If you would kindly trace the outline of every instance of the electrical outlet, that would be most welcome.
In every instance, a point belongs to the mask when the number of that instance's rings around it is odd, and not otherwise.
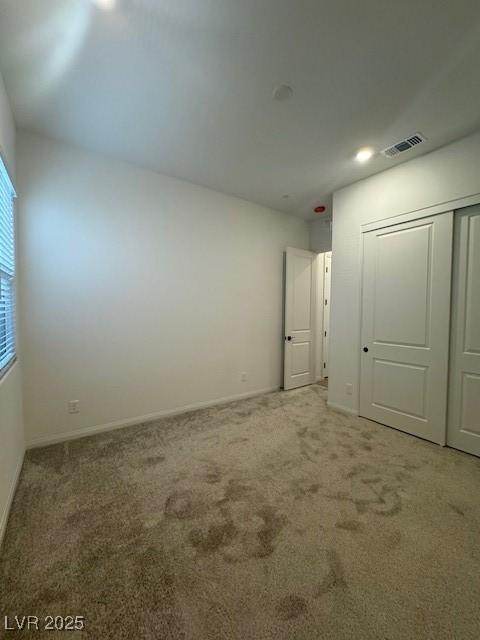
[[[240,381],[242,382],[246,382],[247,380],[247,374],[246,372],[242,372],[240,376]]]
[[[73,414],[79,413],[79,401],[77,400],[72,400],[68,401],[67,406],[68,413]]]
[[[353,386],[351,383],[347,383],[345,386],[345,390],[347,395],[352,395],[353,391]]]

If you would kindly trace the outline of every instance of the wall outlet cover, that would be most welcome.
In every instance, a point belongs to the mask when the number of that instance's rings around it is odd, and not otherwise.
[[[79,413],[79,401],[77,400],[69,400],[67,404],[68,413],[72,414]]]

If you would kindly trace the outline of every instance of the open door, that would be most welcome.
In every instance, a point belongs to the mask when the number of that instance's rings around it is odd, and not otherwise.
[[[315,377],[316,285],[316,254],[308,251],[292,248],[287,248],[286,253],[285,288],[285,309],[284,324],[285,328],[284,371],[284,389],[289,389],[314,383]]]
[[[331,274],[332,252],[325,253],[324,270],[324,289],[323,312],[323,371],[322,378],[328,378],[329,360],[329,347],[330,325],[330,311],[331,281]]]
[[[439,215],[364,233],[360,409],[359,415],[443,445],[446,441],[447,390],[453,212]]]

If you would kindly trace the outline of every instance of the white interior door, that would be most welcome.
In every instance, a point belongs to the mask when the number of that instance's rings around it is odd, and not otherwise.
[[[449,405],[448,430],[447,441],[450,446],[480,456],[480,206],[476,206],[457,213],[455,219],[454,268],[452,302],[452,318]]]
[[[316,290],[316,254],[295,248],[286,248],[285,310],[284,323],[285,328],[284,371],[284,388],[289,389],[313,383],[315,378],[315,342]]]
[[[362,305],[360,415],[440,444],[446,443],[446,422],[451,274],[453,212],[376,230],[363,234],[364,248]]]
[[[324,271],[325,253],[319,253],[316,257],[317,282],[316,299],[316,323],[317,327],[316,332],[316,341],[315,376],[315,380],[320,381],[323,377],[323,342],[324,330],[323,326],[324,320],[323,313],[324,291]]]
[[[330,304],[331,282],[331,271],[332,253],[328,251],[325,255],[324,280],[323,320],[323,377],[328,378],[329,343],[330,325]]]

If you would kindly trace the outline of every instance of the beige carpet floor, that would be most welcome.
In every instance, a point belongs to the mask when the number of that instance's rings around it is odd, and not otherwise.
[[[85,631],[52,632],[5,632],[5,638],[173,639],[298,640],[344,639],[361,640],[478,640],[480,636],[480,459],[440,447],[368,421],[327,409],[325,389],[317,385],[290,392],[273,394],[28,452],[0,557],[0,599],[2,615],[84,615]]]

